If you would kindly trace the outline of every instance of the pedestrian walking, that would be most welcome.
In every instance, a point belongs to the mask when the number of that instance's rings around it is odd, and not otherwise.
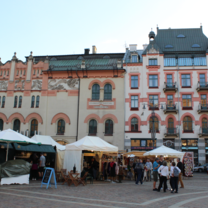
[[[183,166],[182,161],[181,163],[180,158],[177,158],[177,166],[180,170],[181,171],[178,177],[178,186],[180,181],[181,187],[179,188],[184,188],[184,184],[182,180]]]
[[[175,162],[172,162],[171,171],[171,179],[172,189],[171,193],[174,193],[174,189],[176,194],[177,192],[178,194],[178,181],[179,175],[181,172],[181,170],[177,167],[176,166]]]
[[[153,185],[153,191],[157,191],[159,189],[156,188],[156,184],[158,180],[158,170],[160,166],[159,163],[158,165],[159,160],[160,159],[156,158],[153,164],[153,182],[154,180]]]
[[[151,175],[152,167],[152,163],[148,157],[147,159],[146,165],[147,171],[147,180],[150,181],[151,181]]]
[[[160,192],[160,188],[161,189],[163,184],[164,184],[163,189],[165,193],[167,189],[167,178],[169,177],[169,173],[167,165],[167,162],[165,161],[163,161],[163,165],[159,167],[158,172],[160,175],[160,183],[158,188],[158,192]]]
[[[136,185],[138,185],[139,181],[142,185],[143,184],[142,179],[142,173],[144,169],[144,167],[142,163],[142,162],[143,161],[138,159],[136,164],[135,169],[137,173],[138,177],[137,178]]]

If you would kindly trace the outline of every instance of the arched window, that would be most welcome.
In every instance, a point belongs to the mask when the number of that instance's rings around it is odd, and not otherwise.
[[[92,100],[99,100],[100,96],[100,86],[98,84],[94,84],[92,88]]]
[[[96,135],[97,131],[97,121],[93,119],[91,121],[90,119],[89,126],[89,135]]]
[[[37,96],[36,99],[36,108],[39,108],[40,96]]]
[[[131,131],[138,131],[138,119],[136,118],[132,118],[131,121]]]
[[[202,121],[202,133],[208,133],[207,119],[208,118],[203,118]]]
[[[110,84],[106,84],[104,88],[104,100],[112,100],[112,86]]]
[[[35,96],[32,96],[31,103],[31,108],[34,108],[35,100]]]
[[[105,126],[105,135],[113,135],[113,121],[109,119],[107,121],[106,119]]]
[[[4,123],[2,119],[0,119],[0,129],[2,132],[3,128],[3,123]]]
[[[183,121],[183,126],[184,132],[192,132],[193,131],[192,126],[192,121],[191,117],[187,116],[186,116]]]
[[[16,108],[17,107],[18,97],[19,96],[15,96],[14,99],[14,108]]]
[[[61,118],[58,122],[57,130],[57,134],[63,135],[65,131],[65,121],[62,119]]]
[[[2,108],[6,107],[5,106],[5,100],[6,100],[5,96],[3,96],[2,101]]]
[[[37,134],[38,128],[38,121],[35,119],[34,118],[31,122],[31,128],[30,135],[31,137],[35,135],[35,130]]]
[[[15,119],[13,125],[13,130],[16,131],[20,132],[20,120],[19,119]]]
[[[151,116],[149,125],[150,131],[153,129],[153,124],[154,126],[154,128],[156,132],[159,132],[159,123],[158,118],[154,116],[155,117],[152,117]]]
[[[171,133],[169,134],[174,133],[174,122],[173,118],[169,118],[168,121],[168,133]]]
[[[17,107],[21,108],[22,104],[22,96],[19,96],[19,106]]]

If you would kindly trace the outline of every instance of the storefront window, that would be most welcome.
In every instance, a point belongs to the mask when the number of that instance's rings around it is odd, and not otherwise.
[[[205,147],[208,147],[208,139],[205,139]]]
[[[198,140],[196,139],[189,139],[191,140],[187,139],[186,140],[182,140],[182,147],[198,147]]]
[[[156,140],[148,139],[131,139],[131,149],[134,150],[149,150],[153,149],[153,145],[155,149],[156,145]]]

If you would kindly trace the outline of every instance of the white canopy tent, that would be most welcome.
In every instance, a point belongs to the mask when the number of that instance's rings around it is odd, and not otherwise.
[[[62,151],[65,150],[65,146],[60,144],[55,141],[52,137],[44,135],[36,135],[31,138],[31,139],[37,142],[39,142],[44,145],[47,145],[56,146],[57,149]]]
[[[152,150],[145,153],[144,152],[144,156],[157,156],[161,155],[169,157],[178,157],[182,158],[184,154],[184,152],[181,152],[165,146],[163,144],[162,146]]]
[[[66,148],[64,160],[64,168],[68,171],[72,170],[75,163],[77,171],[80,172],[81,172],[81,165],[82,159],[81,154],[82,156],[82,150],[96,151],[103,152],[118,152],[118,147],[114,146],[110,144],[98,137],[92,136],[85,136],[85,137],[81,139],[76,142],[66,145]],[[102,154],[100,154],[99,156],[100,162],[101,160]]]
[[[7,143],[7,148],[6,161],[8,160],[8,156],[9,146],[10,143],[15,143],[32,144],[41,144],[41,143],[28,138],[28,137],[25,136],[17,132],[10,129],[6,129],[8,130],[4,130],[0,132],[0,142],[4,142]]]

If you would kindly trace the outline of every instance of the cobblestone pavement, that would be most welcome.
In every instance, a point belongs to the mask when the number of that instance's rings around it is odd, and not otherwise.
[[[152,182],[146,182],[142,185],[135,185],[133,181],[124,180],[122,184],[116,183],[115,184],[108,182],[94,182],[94,184],[88,184],[85,186],[80,185],[77,187],[58,184],[57,190],[53,185],[47,191],[45,187],[40,188],[41,181],[31,181],[29,185],[6,185],[0,186],[0,208],[21,208],[25,207],[30,208],[42,207],[47,208],[51,207],[58,208],[94,208],[92,207],[99,208],[105,207],[114,208],[118,208],[155,207],[160,208],[164,207],[177,208],[175,207],[191,208],[195,207],[199,208],[208,207],[208,176],[204,173],[196,173],[193,178],[184,180],[185,188],[183,189],[179,189],[179,194],[171,194],[170,191],[165,193],[161,191],[160,193],[152,191]]]

